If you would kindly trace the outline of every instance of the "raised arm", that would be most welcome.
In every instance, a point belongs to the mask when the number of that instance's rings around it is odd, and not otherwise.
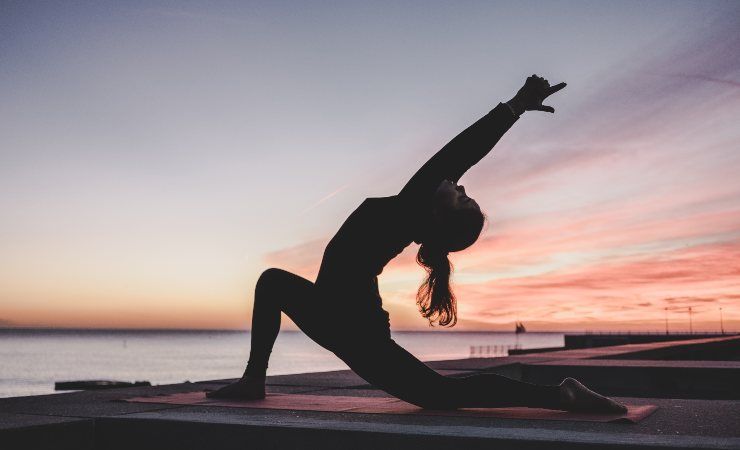
[[[534,75],[527,79],[524,85],[510,101],[504,103],[500,103],[484,116],[461,132],[428,160],[413,176],[397,195],[411,202],[415,202],[430,199],[442,181],[446,179],[457,182],[468,169],[477,163],[490,152],[493,147],[516,121],[523,112],[531,110],[554,112],[554,108],[541,104],[546,97],[566,86],[564,82],[550,88],[548,81],[542,78]]]
[[[417,199],[430,198],[442,181],[446,179],[457,182],[467,170],[481,160],[493,147],[513,124],[517,121],[519,116],[515,114],[513,110],[504,103],[499,103],[496,107],[456,136],[433,156],[416,172],[399,193],[400,196],[412,201]]]

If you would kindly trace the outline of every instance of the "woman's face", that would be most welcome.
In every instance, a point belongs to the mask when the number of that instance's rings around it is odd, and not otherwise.
[[[435,193],[434,204],[435,209],[442,210],[475,209],[480,210],[480,207],[476,201],[466,195],[464,186],[458,185],[453,181],[447,180],[443,180],[440,184]]]

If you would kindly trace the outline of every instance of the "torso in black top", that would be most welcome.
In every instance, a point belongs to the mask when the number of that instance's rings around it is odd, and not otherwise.
[[[385,265],[404,250],[414,239],[414,232],[418,229],[415,222],[421,219],[418,215],[418,208],[403,202],[403,198],[396,195],[387,197],[373,197],[365,199],[348,217],[326,247],[316,284],[323,286],[335,286],[365,284],[381,274]]]
[[[378,288],[378,278],[387,264],[415,240],[416,221],[420,220],[418,209],[405,203],[402,197],[397,196],[366,198],[359,207],[352,212],[326,247],[317,279],[315,284],[326,301],[330,302],[333,310],[339,312],[351,313],[353,325],[359,320],[372,323],[373,327],[389,328],[389,315],[382,307],[382,301]]]

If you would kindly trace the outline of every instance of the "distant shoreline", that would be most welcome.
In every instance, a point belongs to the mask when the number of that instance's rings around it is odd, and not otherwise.
[[[0,326],[0,333],[34,333],[38,332],[57,333],[107,333],[111,334],[120,333],[149,333],[153,334],[174,333],[242,333],[249,332],[251,329],[202,329],[196,328],[190,329],[184,328],[104,328],[26,327],[21,326],[15,327]],[[527,334],[556,334],[569,335],[576,334],[631,335],[661,335],[666,333],[661,330],[639,331],[594,331],[572,330],[564,331],[539,330],[535,331],[527,331]],[[393,333],[423,333],[486,334],[515,334],[514,330],[460,330],[439,328],[430,330],[392,330]],[[701,335],[714,335],[721,336],[722,332],[697,330],[692,332],[682,331],[670,332],[669,335],[684,335],[688,336]],[[281,330],[280,333],[303,333],[299,330]],[[724,335],[739,334],[733,330],[725,330]]]
[[[240,333],[249,332],[251,329],[203,329],[135,328],[74,328],[52,327],[0,327],[0,333],[7,332],[65,332],[88,333],[100,332],[113,333],[222,333]],[[439,329],[437,330],[391,330],[395,333],[458,333],[481,334],[489,333],[506,334],[514,334],[514,331],[494,330],[461,330]],[[531,331],[532,334],[552,334],[583,333],[579,331]],[[299,330],[281,330],[281,333],[303,333]]]

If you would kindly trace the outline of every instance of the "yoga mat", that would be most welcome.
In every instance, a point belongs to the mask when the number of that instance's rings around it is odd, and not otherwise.
[[[651,405],[627,405],[628,409],[627,413],[588,413],[521,407],[491,408],[469,408],[453,410],[438,410],[424,409],[395,398],[379,397],[362,397],[295,394],[268,393],[266,398],[261,400],[240,400],[212,399],[205,397],[205,392],[191,392],[157,396],[128,398],[126,402],[156,403],[186,405],[232,407],[267,409],[359,413],[393,414],[398,415],[419,415],[524,419],[579,421],[637,423],[655,411],[658,407]]]

